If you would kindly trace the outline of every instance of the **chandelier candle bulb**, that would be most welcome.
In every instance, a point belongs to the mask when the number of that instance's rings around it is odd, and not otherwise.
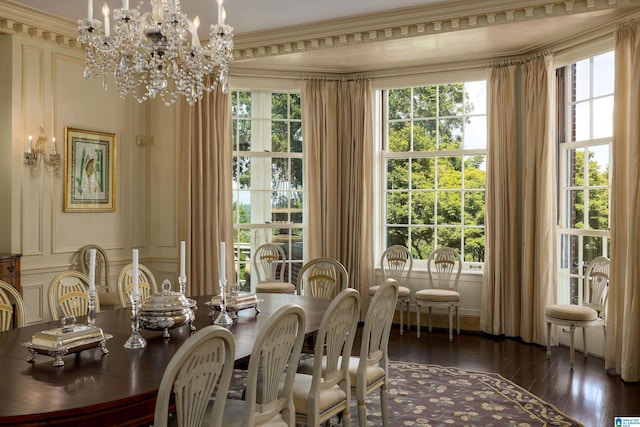
[[[129,8],[129,1],[127,0],[123,0],[123,8],[124,10],[128,10]]]
[[[218,8],[218,25],[220,26],[224,25],[223,8],[223,0],[217,0]]]
[[[90,26],[93,19],[93,0],[88,0],[88,22]]]
[[[132,298],[134,301],[138,301],[139,291],[138,279],[139,275],[138,254],[138,249],[133,249],[133,257],[132,280]]]
[[[200,45],[198,34],[198,29],[200,24],[200,20],[198,16],[196,16],[193,20],[193,25],[194,29],[192,35],[192,47],[199,47]]]
[[[104,18],[104,27],[105,37],[109,37],[110,35],[110,31],[109,12],[109,8],[107,4],[108,3],[104,3],[102,10]]]

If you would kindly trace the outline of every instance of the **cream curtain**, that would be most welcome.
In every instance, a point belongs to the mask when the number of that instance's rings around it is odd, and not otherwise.
[[[373,158],[373,91],[369,78],[346,81],[315,79],[303,82],[301,97],[302,101],[303,136],[305,155],[305,192],[308,229],[305,239],[307,258],[328,257],[335,258],[344,264],[349,274],[350,286],[363,292],[373,284]]]
[[[485,268],[482,288],[480,326],[483,331],[495,335],[520,336],[520,303],[521,299],[519,283],[521,274],[520,265],[520,251],[517,209],[518,197],[517,185],[518,179],[517,167],[516,114],[516,65],[489,67],[487,85],[488,107],[488,130],[485,231]]]
[[[520,335],[524,341],[546,345],[547,330],[544,315],[544,307],[554,303],[554,293],[556,278],[556,231],[556,157],[554,127],[555,120],[553,94],[555,75],[552,58],[548,55],[530,59],[522,64],[523,99],[522,142],[522,234]]]
[[[178,176],[178,239],[187,241],[187,286],[190,295],[206,295],[218,293],[219,265],[219,242],[226,242],[226,268],[228,284],[235,283],[233,255],[232,182],[232,119],[230,94],[223,94],[219,87],[190,107],[184,100],[181,106],[182,112]]]
[[[632,22],[621,26],[616,33],[615,60],[615,87],[611,198],[611,266],[606,337],[605,367],[614,369],[626,381],[640,381],[640,116],[640,22]]]

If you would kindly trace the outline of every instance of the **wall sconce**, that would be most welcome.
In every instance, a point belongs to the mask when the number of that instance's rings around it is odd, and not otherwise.
[[[60,154],[57,153],[56,143],[56,139],[52,137],[52,143],[53,147],[50,155],[45,154],[45,148],[46,136],[42,127],[40,127],[40,134],[36,142],[34,148],[31,134],[28,138],[29,142],[29,146],[27,150],[24,154],[24,160],[27,165],[29,165],[31,175],[37,174],[41,167],[43,161],[48,172],[53,175],[53,174],[57,175],[60,162]]]

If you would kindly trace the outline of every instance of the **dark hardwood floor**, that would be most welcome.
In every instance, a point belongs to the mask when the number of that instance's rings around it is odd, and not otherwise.
[[[640,383],[625,383],[619,376],[607,373],[604,368],[604,360],[593,356],[584,357],[583,353],[576,352],[574,369],[570,371],[568,347],[553,347],[551,358],[547,360],[545,347],[526,343],[515,339],[502,338],[480,333],[463,333],[459,336],[455,335],[452,343],[448,339],[448,332],[444,330],[422,331],[421,338],[417,339],[415,329],[405,330],[403,335],[399,335],[399,329],[396,325],[391,332],[389,346],[389,358],[393,360],[435,364],[443,366],[451,366],[474,371],[498,373],[541,398],[588,427],[613,426],[615,416],[640,416]],[[359,348],[354,342],[354,349]]]

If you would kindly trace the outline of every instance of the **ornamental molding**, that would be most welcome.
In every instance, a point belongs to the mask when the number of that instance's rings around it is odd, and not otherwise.
[[[305,52],[321,49],[337,48],[452,32],[534,20],[618,9],[627,9],[631,12],[640,12],[640,0],[561,0],[551,1],[529,0],[457,0],[441,4],[432,4],[341,18],[268,30],[239,34],[234,37],[234,57],[236,61]],[[76,23],[5,0],[0,3],[0,33],[31,37],[73,49],[82,49],[77,39],[78,32]]]

